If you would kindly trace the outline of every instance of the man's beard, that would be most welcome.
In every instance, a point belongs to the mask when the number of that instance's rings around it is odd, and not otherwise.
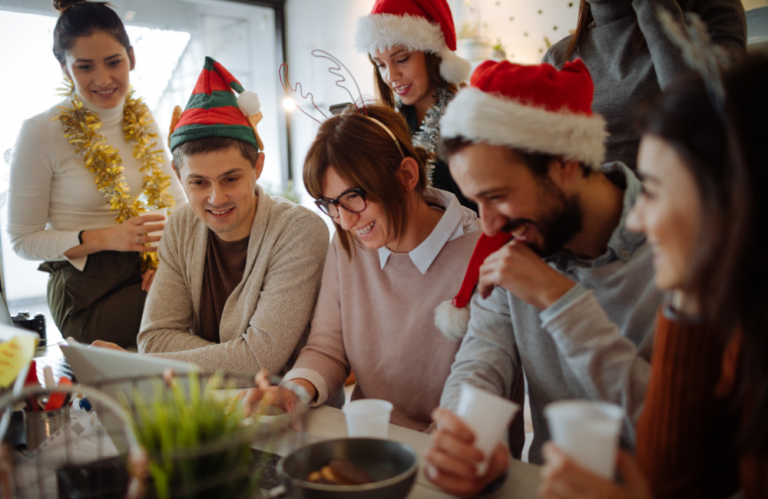
[[[536,227],[541,235],[542,245],[528,244],[531,249],[543,258],[551,256],[561,249],[577,234],[582,230],[584,214],[580,199],[576,195],[568,196],[547,177],[539,183],[540,193],[540,199],[544,207],[535,220],[527,219],[517,219],[508,221],[500,231],[510,233],[526,223]]]

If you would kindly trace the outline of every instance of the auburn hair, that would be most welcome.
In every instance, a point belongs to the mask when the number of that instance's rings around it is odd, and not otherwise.
[[[325,197],[323,190],[324,180],[328,169],[332,167],[337,174],[353,188],[361,187],[365,192],[367,201],[380,204],[386,216],[389,229],[397,240],[402,238],[407,225],[408,213],[407,192],[398,174],[403,157],[413,158],[419,165],[419,179],[415,191],[422,196],[427,186],[427,152],[422,148],[413,145],[409,128],[404,119],[390,107],[382,104],[367,104],[367,116],[351,106],[340,114],[329,119],[322,124],[305,158],[303,173],[305,186],[312,197],[318,199]],[[351,260],[359,241],[338,225],[338,221],[334,218],[340,243]],[[379,122],[392,132],[396,141],[378,124],[374,120]]]

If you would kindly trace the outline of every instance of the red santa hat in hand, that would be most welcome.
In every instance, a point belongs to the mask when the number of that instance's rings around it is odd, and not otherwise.
[[[590,74],[581,60],[565,63],[561,72],[548,64],[529,66],[503,62],[487,61],[480,65],[472,75],[470,86],[461,90],[448,106],[441,120],[441,135],[443,140],[460,137],[473,143],[479,142],[521,150],[562,156],[567,160],[577,160],[588,167],[597,168],[602,164],[605,154],[606,124],[604,119],[591,111],[594,87]],[[478,280],[480,267],[487,256],[499,249],[511,239],[511,234],[500,233],[492,237],[482,235],[472,256],[459,293],[452,302],[444,302],[436,310],[435,324],[448,338],[457,339],[464,336],[469,318],[468,304]]]
[[[442,60],[440,66],[440,74],[447,82],[456,84],[464,82],[468,79],[471,69],[471,63],[456,54],[456,34],[451,12],[446,0],[376,0],[370,15],[364,16],[357,21],[355,46],[359,51],[373,54],[377,49],[382,51],[400,45],[411,51],[419,51],[437,54]]]
[[[472,254],[468,267],[459,292],[452,301],[445,301],[436,308],[435,325],[444,335],[450,339],[460,340],[466,333],[470,315],[468,306],[479,280],[479,270],[486,258],[504,246],[512,238],[510,233],[500,232],[493,236],[481,235]]]

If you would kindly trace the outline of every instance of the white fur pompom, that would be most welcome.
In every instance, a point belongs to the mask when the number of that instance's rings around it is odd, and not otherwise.
[[[454,340],[461,340],[466,334],[470,317],[470,312],[468,307],[459,308],[454,306],[451,300],[441,303],[435,310],[435,326],[448,338]]]
[[[472,70],[471,63],[467,60],[460,57],[448,49],[440,54],[442,60],[440,66],[440,74],[447,82],[457,84],[468,81]]]
[[[244,115],[249,116],[257,115],[260,111],[260,101],[257,93],[250,91],[245,91],[239,95],[237,99],[238,105]]]

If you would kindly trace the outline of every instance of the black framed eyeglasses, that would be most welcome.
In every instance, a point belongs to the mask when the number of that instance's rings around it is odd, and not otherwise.
[[[360,187],[346,190],[335,199],[322,198],[314,201],[315,203],[322,212],[333,219],[339,218],[340,214],[339,207],[344,208],[348,213],[359,214],[367,208],[366,192]]]

